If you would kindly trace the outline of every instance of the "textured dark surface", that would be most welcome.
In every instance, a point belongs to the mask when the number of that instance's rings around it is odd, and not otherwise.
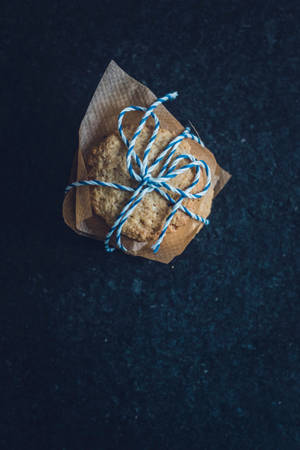
[[[296,287],[296,165],[296,108],[297,104],[296,73],[298,2],[286,1],[159,1],[155,8],[150,2],[131,3],[87,2],[7,2],[1,20],[1,75],[5,88],[1,96],[2,181],[1,262],[1,359],[5,366],[1,371],[1,449],[141,449],[146,450],[235,449],[292,450],[300,447],[299,415],[299,306]],[[82,117],[104,69],[113,57],[128,73],[149,86],[157,95],[178,89],[180,97],[167,107],[186,125],[190,119],[222,166],[232,173],[233,178],[214,203],[210,226],[201,232],[184,253],[168,266],[129,257],[117,252],[107,255],[101,243],[79,237],[66,228],[61,217],[61,205]]]

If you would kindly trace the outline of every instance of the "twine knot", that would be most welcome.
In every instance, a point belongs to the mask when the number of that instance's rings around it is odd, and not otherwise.
[[[110,246],[111,237],[116,233],[116,241],[119,248],[126,252],[127,250],[122,243],[121,235],[124,224],[128,218],[133,212],[144,196],[153,191],[157,192],[172,205],[172,209],[165,222],[157,241],[151,246],[155,254],[159,249],[169,225],[179,209],[195,220],[208,224],[208,220],[194,213],[183,205],[183,200],[200,198],[205,195],[211,185],[211,175],[209,166],[202,160],[198,160],[191,154],[181,154],[172,159],[177,148],[184,139],[191,139],[204,146],[204,144],[200,138],[191,133],[191,129],[187,126],[184,131],[172,140],[166,147],[150,164],[149,155],[158,133],[160,126],[160,122],[154,111],[158,106],[167,101],[175,99],[179,93],[174,92],[158,99],[147,108],[139,106],[131,106],[122,110],[118,119],[118,129],[122,140],[127,148],[126,163],[129,174],[137,183],[137,188],[133,188],[115,183],[104,182],[99,180],[85,180],[77,181],[67,186],[65,193],[74,187],[86,185],[104,186],[126,191],[132,192],[132,196],[119,215],[106,237],[105,242],[105,249],[110,252],[116,249]],[[154,119],[155,127],[141,159],[134,150],[136,141],[150,116]],[[125,114],[131,111],[143,111],[144,114],[130,142],[124,133],[122,124]],[[190,185],[183,190],[168,183],[178,175],[194,168],[194,177]],[[206,175],[206,183],[202,191],[195,193],[190,193],[199,181],[201,176],[201,167]],[[156,176],[151,175],[153,171],[160,163],[164,164]],[[167,193],[172,192],[178,196],[177,201]],[[185,165],[179,166],[184,160],[188,161]],[[134,161],[136,170],[133,166]]]

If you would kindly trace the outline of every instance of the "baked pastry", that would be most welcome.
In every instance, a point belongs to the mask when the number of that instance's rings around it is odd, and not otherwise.
[[[97,179],[107,182],[114,182],[136,188],[138,183],[129,175],[126,163],[127,149],[119,135],[115,133],[108,136],[97,146],[92,148],[88,157],[88,179]],[[158,193],[153,191],[145,195],[124,224],[122,234],[137,241],[150,241],[156,238],[160,232],[168,215],[171,211],[171,205]],[[91,202],[94,213],[104,219],[107,225],[111,227],[128,201],[129,201],[133,193],[101,186],[90,186]],[[165,129],[160,128],[156,139],[152,146],[148,162],[151,163],[176,135]],[[142,130],[135,144],[135,152],[142,159],[144,151],[153,132],[153,127],[146,125]],[[184,190],[190,185],[194,178],[194,170],[190,169],[172,179],[167,183]],[[172,233],[189,220],[188,216],[181,211],[177,211],[166,233]],[[203,199],[184,200],[184,205],[197,214],[201,214],[201,204],[204,204]],[[183,140],[177,148],[173,158],[181,154],[191,153],[188,140]],[[213,189],[210,189],[205,197],[205,212],[210,211],[213,194]],[[200,191],[205,183],[205,176],[202,170],[202,176],[192,192]],[[124,127],[124,133],[130,140],[136,128]],[[154,177],[158,174],[163,164],[163,162],[151,172]],[[178,196],[168,190],[169,195],[176,200]],[[180,165],[184,165],[188,162],[184,160]]]

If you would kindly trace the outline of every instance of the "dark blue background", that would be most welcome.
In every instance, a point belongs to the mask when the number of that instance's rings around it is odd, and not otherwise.
[[[2,94],[0,115],[2,148],[1,243],[1,360],[5,363],[1,375],[1,449],[104,449],[174,450],[237,449],[290,450],[299,448],[299,311],[296,287],[296,171],[297,167],[296,130],[298,27],[299,1],[183,1],[136,2],[124,0],[123,4],[105,1],[6,2],[1,21]],[[106,255],[102,243],[76,236],[64,224],[60,213],[63,195],[77,141],[78,129],[88,103],[106,67],[112,57],[128,73],[149,86],[158,96],[177,89],[181,96],[167,107],[183,124],[193,121],[207,146],[213,150],[219,163],[234,175],[213,205],[211,224],[196,237],[185,252],[168,266],[116,253]]]

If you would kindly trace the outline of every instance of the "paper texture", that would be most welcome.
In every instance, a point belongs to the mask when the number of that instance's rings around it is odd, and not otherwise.
[[[70,182],[87,178],[86,160],[92,146],[98,144],[107,135],[117,130],[117,124],[118,116],[122,109],[131,105],[148,106],[158,98],[146,87],[125,73],[115,62],[111,60],[94,94],[80,127],[79,134],[79,148],[74,158],[70,178]],[[95,239],[103,240],[109,230],[103,219],[93,213],[90,198],[89,186],[83,186],[78,188],[73,188],[65,197],[63,204],[63,216],[66,224],[77,233]],[[185,225],[172,232],[167,232],[158,253],[154,254],[151,248],[152,242],[138,242],[123,236],[122,241],[130,254],[143,257],[164,263],[168,263],[176,256],[182,253],[186,246],[201,229],[204,224],[189,218]],[[219,166],[211,152],[194,141],[189,140],[192,154],[198,159],[202,159],[210,166],[212,177],[212,186],[202,199],[188,200],[185,204],[189,209],[206,218],[210,212],[210,199],[218,194],[228,181],[231,175]],[[169,129],[175,136],[183,131],[184,127],[162,105],[157,108],[156,112],[161,123],[161,127]],[[137,113],[128,113],[126,120],[137,125],[141,115]],[[197,190],[201,190],[201,186],[197,185]],[[115,183],[119,180],[110,180]]]

